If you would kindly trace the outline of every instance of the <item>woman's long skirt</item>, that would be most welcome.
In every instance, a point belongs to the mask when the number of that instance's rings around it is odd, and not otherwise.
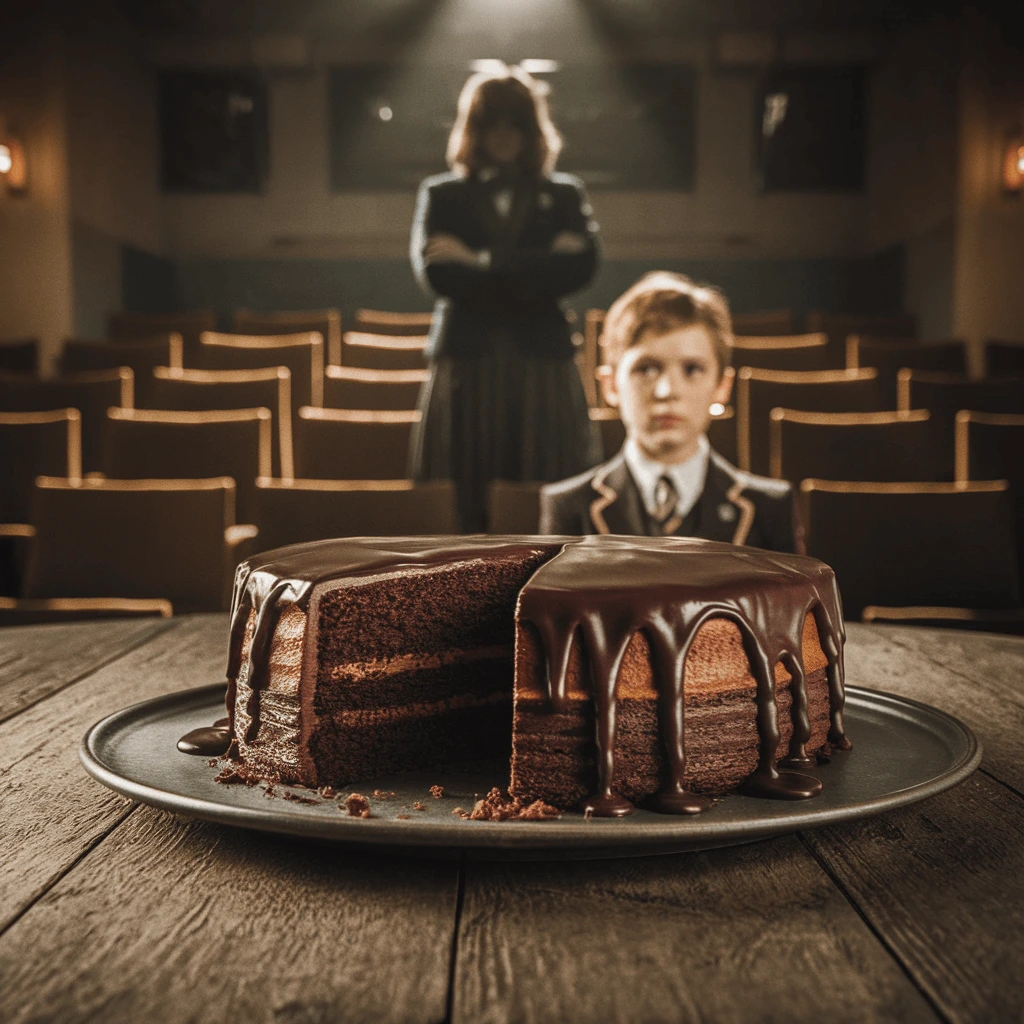
[[[600,438],[589,419],[587,403],[576,364],[572,359],[547,359],[525,356],[510,346],[498,344],[474,359],[441,358],[433,363],[418,402],[421,418],[412,431],[409,474],[415,480],[450,479],[456,483],[462,532],[483,532],[486,528],[486,491],[491,480],[556,481],[584,471],[602,461]]]

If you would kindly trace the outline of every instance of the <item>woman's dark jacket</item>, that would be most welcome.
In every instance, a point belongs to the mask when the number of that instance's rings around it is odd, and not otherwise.
[[[581,181],[570,175],[557,173],[534,182],[522,181],[515,188],[510,216],[501,218],[493,205],[493,184],[451,173],[426,179],[420,186],[411,239],[411,263],[422,288],[438,296],[426,353],[429,360],[442,357],[471,358],[498,341],[510,342],[525,355],[565,359],[573,356],[572,332],[558,299],[585,286],[595,274],[598,256],[597,227]],[[429,236],[440,231],[454,235],[474,250],[491,252],[491,264],[486,268],[454,263],[424,263],[423,250]],[[586,239],[586,248],[578,254],[552,254],[551,241],[564,230],[580,234]]]

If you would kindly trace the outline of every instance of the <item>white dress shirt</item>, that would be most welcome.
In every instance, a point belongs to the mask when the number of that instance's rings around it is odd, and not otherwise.
[[[639,490],[645,507],[649,514],[654,515],[657,509],[655,492],[658,481],[664,474],[670,478],[678,496],[676,512],[679,516],[686,516],[698,501],[705,487],[710,451],[710,446],[706,436],[702,435],[698,441],[698,450],[691,458],[680,464],[664,465],[649,458],[631,438],[627,440],[624,447],[624,455],[627,466]]]

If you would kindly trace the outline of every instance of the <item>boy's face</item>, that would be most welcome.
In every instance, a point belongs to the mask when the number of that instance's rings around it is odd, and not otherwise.
[[[726,405],[731,390],[732,375],[722,374],[708,330],[701,324],[673,329],[663,334],[648,332],[624,352],[616,368],[602,367],[599,374],[607,404],[618,408],[627,433],[649,457],[664,464],[684,462],[697,452],[699,439],[706,431],[711,419],[710,407],[716,403]]]

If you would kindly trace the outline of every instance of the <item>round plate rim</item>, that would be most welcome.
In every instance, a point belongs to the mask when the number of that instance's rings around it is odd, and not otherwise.
[[[411,828],[395,828],[395,822],[382,818],[347,818],[326,819],[277,813],[274,807],[259,810],[195,798],[129,779],[104,764],[96,749],[101,737],[141,715],[188,703],[199,703],[225,691],[224,682],[174,692],[133,704],[101,718],[85,732],[78,754],[87,773],[103,785],[135,801],[196,818],[261,831],[411,852],[416,848],[472,851],[563,853],[580,856],[634,856],[641,848],[656,853],[666,850],[702,849],[760,840],[774,836],[838,824],[917,803],[960,784],[978,768],[984,751],[973,731],[957,717],[931,705],[890,692],[852,685],[846,686],[846,699],[866,703],[884,712],[911,711],[916,719],[930,718],[961,734],[967,751],[956,764],[932,778],[892,793],[821,811],[811,809],[752,820],[715,820],[702,816],[686,817],[664,816],[664,823],[645,821],[642,832],[629,828],[629,819],[614,819],[615,828],[607,827],[607,818],[597,821],[600,833],[587,834],[593,822],[583,819],[558,822],[508,822],[437,823],[423,820]]]

